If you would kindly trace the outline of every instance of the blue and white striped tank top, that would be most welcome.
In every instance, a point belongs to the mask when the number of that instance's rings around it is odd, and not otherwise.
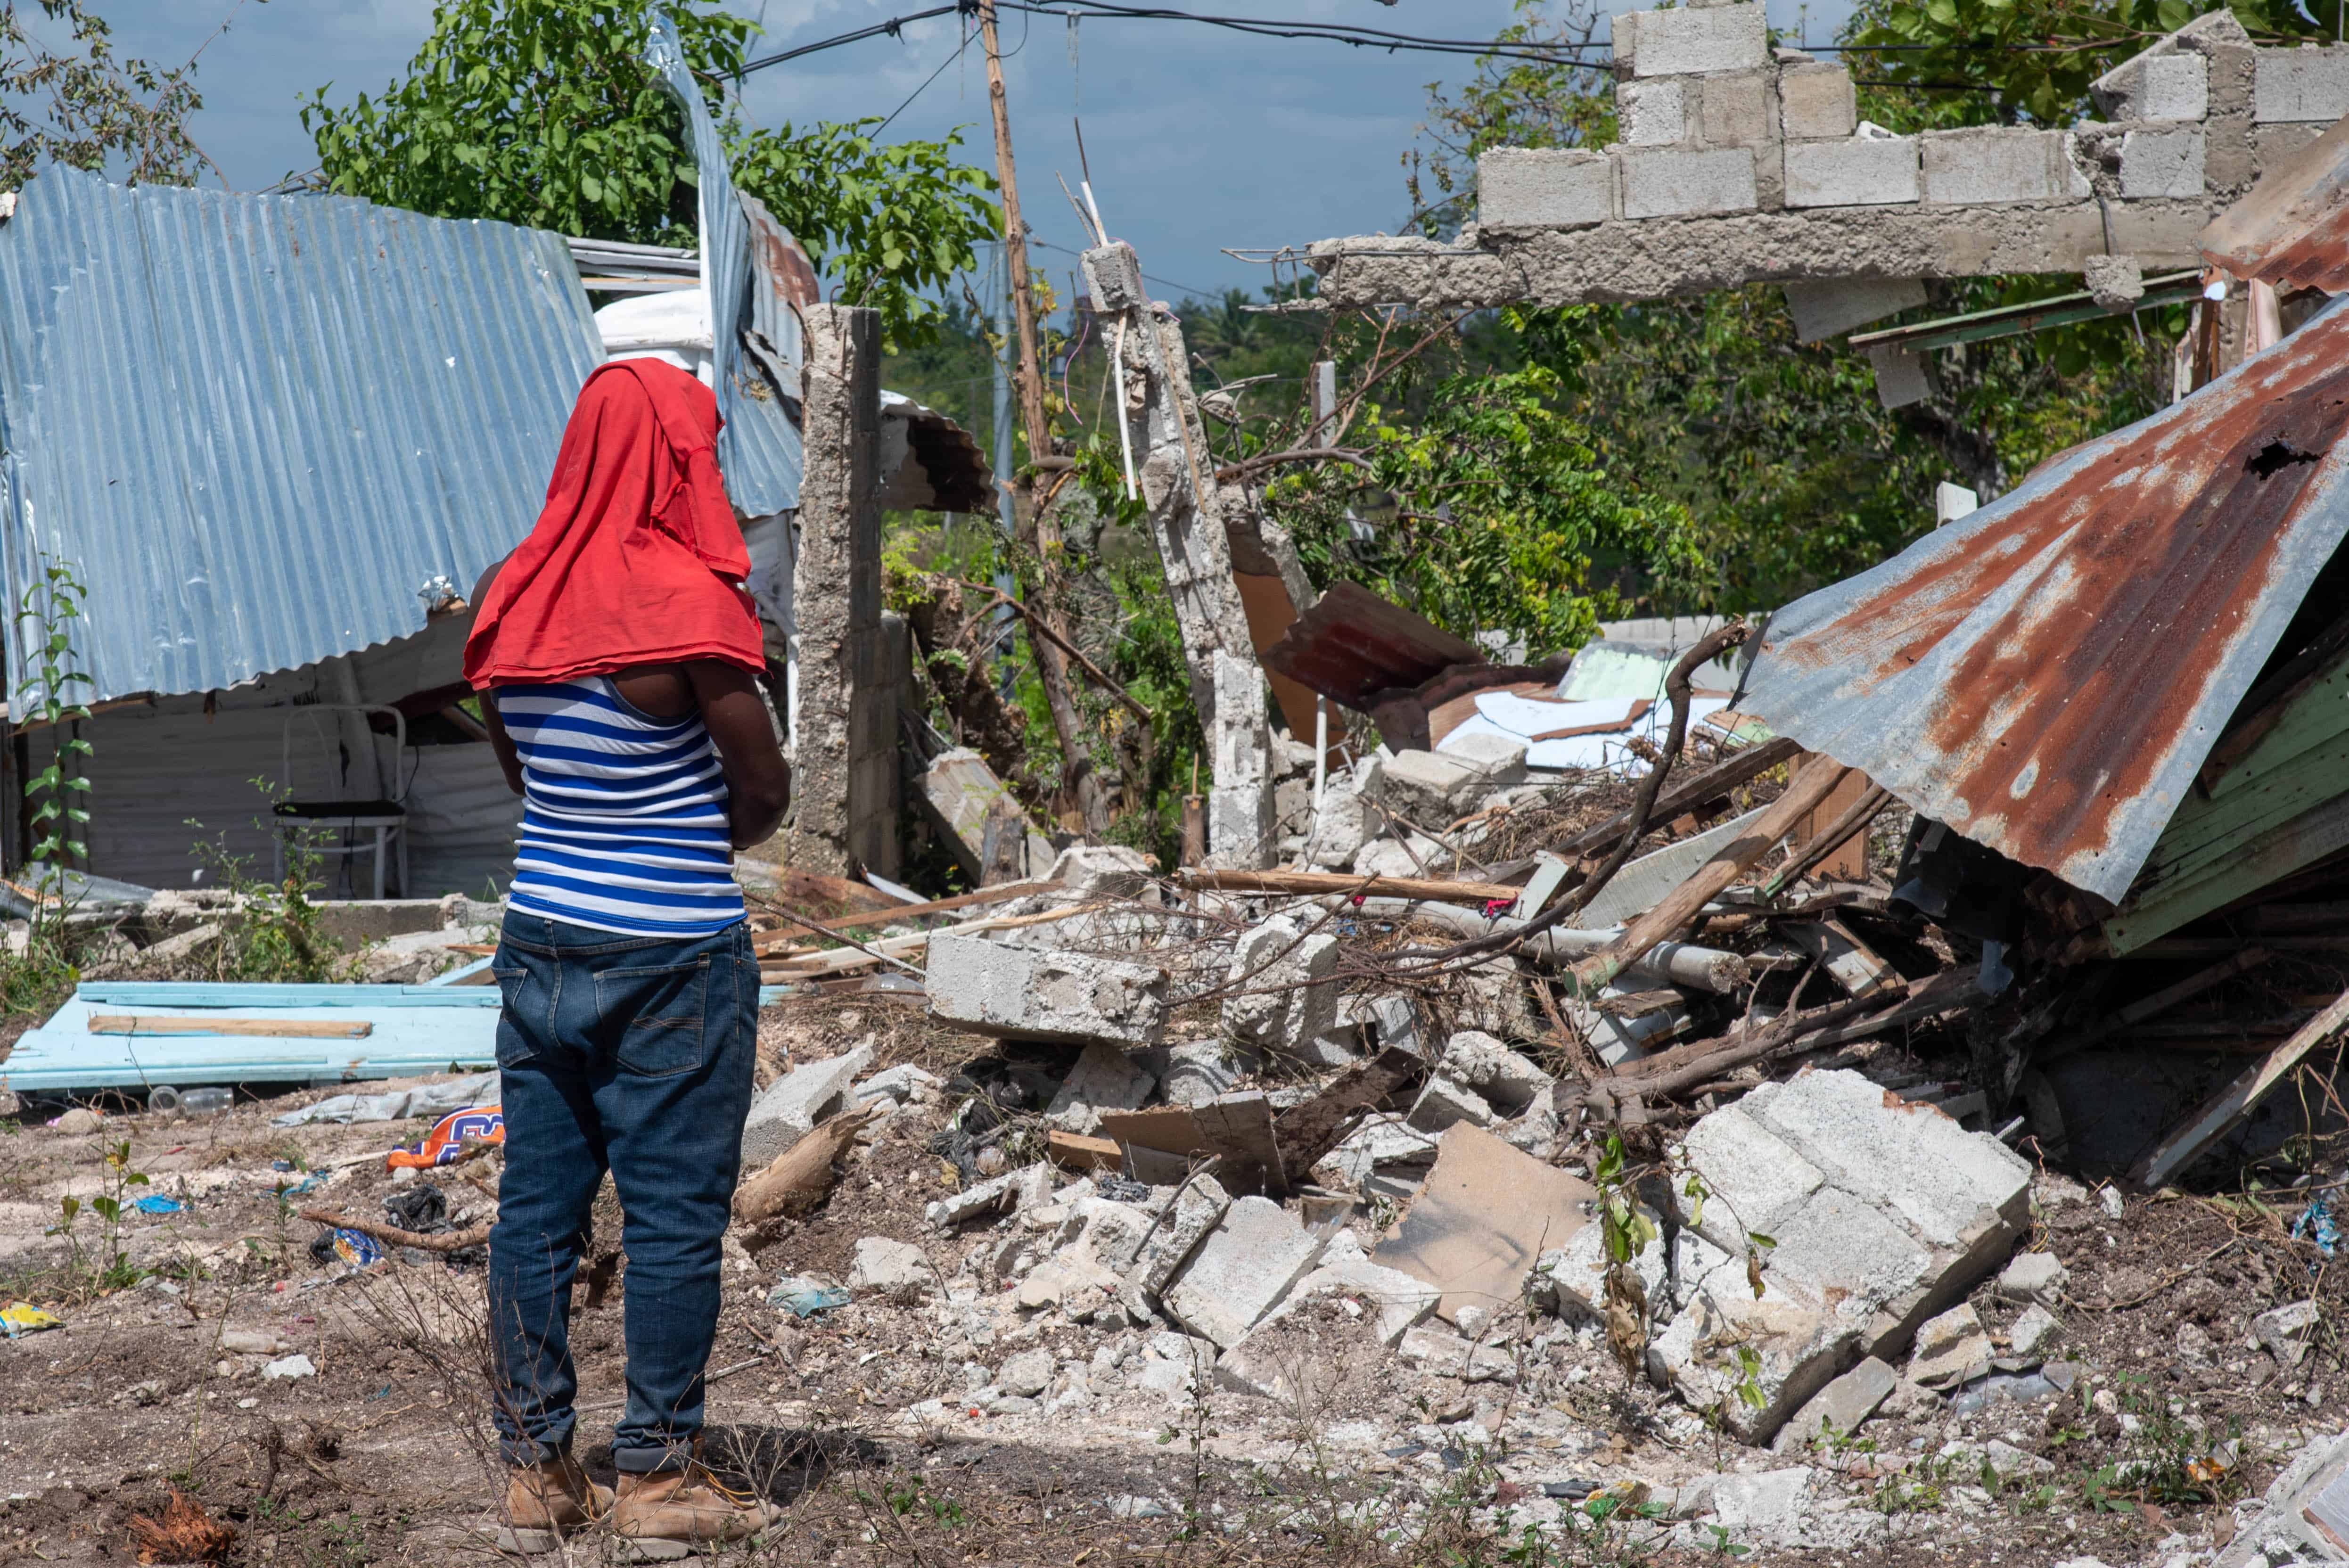
[[[741,893],[732,876],[728,786],[716,751],[698,710],[675,720],[656,719],[627,704],[607,676],[587,676],[558,683],[496,686],[497,711],[521,758],[525,785],[523,818],[509,906],[587,928],[638,935],[691,937],[714,934],[745,918]]]

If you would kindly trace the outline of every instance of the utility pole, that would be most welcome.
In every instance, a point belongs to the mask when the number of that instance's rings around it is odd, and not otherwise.
[[[995,0],[979,0],[980,26],[986,55],[995,142],[1006,232],[1005,249],[1015,315],[1019,356],[1018,387],[1023,425],[1030,443],[1030,464],[1052,455],[1039,369],[1037,325],[1032,295],[1028,286],[1029,268],[1008,115],[1008,103],[1000,57]]]
[[[1030,453],[1030,474],[1055,458],[1044,401],[1037,330],[999,42],[996,0],[978,0],[980,26],[987,59],[989,94],[1005,224],[1004,253],[1017,332],[1017,387]],[[1066,657],[1051,637],[1037,635],[1031,626],[1029,642],[1062,755],[1062,782],[1075,799],[1086,835],[1099,839],[1109,828],[1108,800],[1072,696]],[[1049,587],[1058,576],[1060,531],[1030,482],[1027,486],[1045,587],[1036,606],[1048,630],[1066,641],[1069,628]]]

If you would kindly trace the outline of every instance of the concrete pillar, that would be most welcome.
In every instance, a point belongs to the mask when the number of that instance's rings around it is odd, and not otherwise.
[[[1237,581],[1214,465],[1189,380],[1182,333],[1170,314],[1149,299],[1132,248],[1116,242],[1085,253],[1083,263],[1096,312],[1126,381],[1113,401],[1124,423],[1124,444],[1176,612],[1190,686],[1215,761],[1209,837],[1210,861],[1225,866],[1268,865],[1272,783],[1268,764],[1251,770],[1247,758],[1268,756],[1261,680]],[[1245,692],[1241,711],[1226,720],[1222,714],[1224,693]],[[1251,680],[1218,669],[1219,657],[1243,664]]]
[[[881,631],[881,517],[878,506],[880,322],[875,310],[814,304],[805,309],[806,356],[802,387],[804,468],[792,597],[799,636],[793,821],[787,841],[787,859],[797,869],[846,875],[861,864],[885,874],[896,869],[895,688],[885,679]]]

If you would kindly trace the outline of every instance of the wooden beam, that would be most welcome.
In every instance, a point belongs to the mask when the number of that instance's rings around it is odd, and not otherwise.
[[[2271,1052],[2258,1064],[2229,1084],[2162,1139],[2131,1172],[2131,1181],[2143,1191],[2156,1191],[2203,1153],[2253,1110],[2259,1102],[2313,1052],[2349,1026],[2349,990]]]
[[[1371,877],[1336,872],[1185,870],[1178,874],[1184,886],[1229,892],[1311,896],[1337,894],[1369,897],[1391,897],[1471,904],[1514,903],[1524,890],[1512,884],[1433,878]]]
[[[1827,798],[1852,770],[1827,757],[1820,755],[1791,782],[1786,791],[1756,820],[1752,829],[1733,841],[1647,913],[1639,916],[1618,940],[1576,964],[1569,973],[1577,995],[1593,995],[1650,950],[1688,926],[1707,903],[1763,857],[1809,811]]]
[[[258,1019],[191,1016],[149,1016],[93,1014],[88,1017],[88,1033],[95,1035],[127,1036],[203,1036],[316,1038],[363,1038],[371,1036],[374,1025],[367,1021]]]
[[[823,926],[794,923],[786,928],[754,938],[754,950],[762,957],[792,944],[800,934],[828,934],[831,931],[882,925],[903,920],[997,903],[1026,895],[1063,890],[1065,883],[1049,881],[1034,881],[1001,884],[939,900],[899,905],[843,918],[810,916],[823,921]],[[791,913],[778,907],[778,916],[789,920]]]

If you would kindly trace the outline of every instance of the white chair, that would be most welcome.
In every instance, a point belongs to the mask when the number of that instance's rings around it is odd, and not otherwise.
[[[274,805],[274,866],[275,880],[283,883],[287,839],[297,832],[310,835],[308,847],[322,856],[346,859],[372,851],[374,858],[373,899],[386,898],[388,853],[398,852],[399,887],[404,895],[409,888],[409,847],[404,800],[408,785],[398,777],[407,753],[404,716],[395,707],[322,704],[296,707],[288,715],[281,738],[281,785],[289,794]],[[306,726],[317,735],[329,776],[345,772],[334,764],[344,746],[344,716],[357,716],[360,733],[368,738],[365,776],[380,782],[374,767],[373,731],[365,721],[378,714],[390,717],[395,743],[393,799],[344,799],[348,779],[337,776],[330,785],[336,799],[303,799],[294,793],[293,749],[295,727]],[[340,842],[316,842],[322,830],[341,834]],[[356,839],[354,834],[371,832],[371,840]]]

